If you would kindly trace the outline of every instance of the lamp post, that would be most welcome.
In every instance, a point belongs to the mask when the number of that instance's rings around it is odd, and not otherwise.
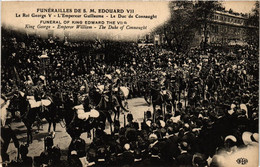
[[[43,74],[46,78],[46,70],[49,65],[50,61],[50,58],[46,55],[48,54],[44,54],[40,56],[40,59],[41,67],[43,70]],[[44,81],[46,82],[46,80]],[[46,83],[44,84],[46,85]]]

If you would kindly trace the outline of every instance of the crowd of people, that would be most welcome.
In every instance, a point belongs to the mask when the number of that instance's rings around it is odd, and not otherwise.
[[[242,148],[248,149],[258,147],[258,88],[259,78],[258,50],[250,46],[234,48],[228,52],[210,48],[204,50],[198,49],[192,49],[186,53],[177,53],[152,45],[139,47],[137,43],[102,42],[98,40],[86,42],[61,42],[54,38],[43,39],[39,37],[14,37],[8,33],[4,33],[8,35],[2,37],[2,48],[1,91],[5,96],[17,89],[26,93],[43,81],[44,85],[41,96],[60,97],[62,105],[62,97],[68,95],[73,98],[74,106],[82,102],[80,98],[82,87],[92,89],[102,85],[111,85],[111,91],[118,85],[129,87],[130,93],[129,98],[144,96],[151,87],[161,90],[169,90],[172,95],[171,101],[172,107],[164,112],[159,107],[154,111],[144,111],[144,118],[142,123],[134,122],[134,114],[128,113],[127,118],[127,123],[124,127],[118,120],[114,120],[114,134],[109,134],[97,129],[93,142],[86,146],[85,141],[80,138],[80,134],[75,126],[75,132],[68,150],[68,160],[66,164],[70,166],[209,166],[223,166],[223,157],[227,157],[237,152]],[[59,149],[47,143],[48,147],[39,160],[40,164],[52,166],[65,166],[60,160]],[[96,59],[89,53],[96,53],[104,50],[106,57]],[[45,63],[41,58],[42,55],[47,55],[48,59]],[[114,58],[108,57],[114,55],[113,51],[117,54]],[[154,119],[153,112],[157,113]]]

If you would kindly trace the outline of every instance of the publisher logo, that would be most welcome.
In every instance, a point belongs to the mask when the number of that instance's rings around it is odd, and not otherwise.
[[[248,159],[244,158],[239,158],[235,161],[239,164],[244,165],[248,163]]]

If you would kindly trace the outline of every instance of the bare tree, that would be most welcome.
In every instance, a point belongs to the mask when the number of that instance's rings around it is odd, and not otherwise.
[[[199,29],[203,31],[204,38],[203,43],[204,48],[207,43],[207,38],[209,31],[209,20],[213,15],[216,10],[222,10],[224,9],[219,2],[215,1],[200,1],[196,2],[190,1],[171,1],[169,4],[171,15],[170,20],[165,24],[157,29],[156,33],[163,34],[169,48],[178,52],[182,51],[186,51],[190,48],[193,41],[196,33]]]
[[[169,5],[171,14],[171,18],[170,19],[167,23],[160,27],[156,30],[156,33],[163,34],[167,43],[168,47],[172,50],[176,50],[178,52],[186,50],[190,47],[190,43],[191,44],[198,26],[196,20],[194,13],[193,3],[190,1],[173,1],[169,3]]]
[[[248,44],[252,45],[257,48],[259,47],[259,1],[256,1],[255,6],[246,23],[247,27],[248,27],[246,31],[246,36],[245,40],[246,40]]]
[[[203,34],[204,36],[203,43],[203,47],[205,48],[207,44],[208,40],[209,26],[208,27],[210,19],[212,18],[215,11],[218,10],[224,10],[220,2],[216,1],[199,1],[195,4],[195,8],[196,18],[198,22],[202,27]]]

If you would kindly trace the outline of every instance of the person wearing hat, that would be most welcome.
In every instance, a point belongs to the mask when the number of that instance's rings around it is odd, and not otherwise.
[[[148,110],[145,114],[147,122],[148,120],[152,121],[152,114],[150,110]]]
[[[49,162],[49,166],[62,166],[61,161],[61,151],[59,147],[58,146],[54,146],[53,148],[52,146],[51,152],[51,156]]]
[[[258,133],[254,133],[246,131],[246,133],[245,131],[242,135],[242,140],[244,145],[246,146],[250,145],[253,146],[257,146],[258,148],[259,142],[259,135]]]
[[[240,132],[241,133],[245,132],[249,128],[250,122],[251,121],[247,118],[246,113],[246,111],[244,110],[238,109],[236,113],[236,116],[233,121],[235,128],[236,130],[237,128]]]
[[[252,116],[250,120],[249,131],[256,133],[257,133],[259,129],[259,126],[258,122],[259,118],[257,117],[259,117],[259,113],[258,112],[254,112],[253,111]]]
[[[145,167],[146,166],[156,167],[160,167],[164,166],[164,162],[162,160],[160,156],[160,150],[158,146],[155,146],[151,148],[150,152],[150,156],[146,159],[145,159],[143,163]]]
[[[21,145],[20,147],[20,151],[21,159],[18,160],[18,164],[21,166],[24,166],[29,167],[33,166],[33,161],[32,157],[27,156],[28,152],[28,145]]]
[[[218,151],[217,149],[217,154],[218,152],[220,153],[224,151],[225,153],[230,154],[231,154],[237,151],[237,139],[236,137],[232,135],[229,135],[225,137],[224,142],[224,147],[219,149]]]
[[[192,162],[193,167],[208,167],[208,163],[205,155],[198,153],[197,153],[193,155]]]
[[[127,114],[127,122],[128,122],[126,126],[126,129],[128,127],[129,128],[133,128],[137,130],[139,129],[139,125],[138,122],[134,122],[133,119],[133,115],[131,114]]]
[[[97,159],[97,152],[95,147],[90,146],[90,147],[87,152],[87,158],[86,156],[87,160],[87,166],[91,166],[94,167],[96,163]]]
[[[72,150],[70,154],[71,154],[70,158],[68,160],[69,165],[75,167],[73,166],[78,167],[82,167],[82,165],[83,165],[78,156],[76,151],[74,150]]]
[[[84,80],[85,85],[82,85],[79,90],[79,92],[77,96],[78,102],[80,104],[84,104],[86,98],[88,98],[89,94],[89,88],[88,84],[86,80]]]
[[[136,140],[137,134],[137,130],[133,128],[126,128],[125,137],[126,135],[127,140],[131,142],[135,142]]]
[[[76,151],[79,158],[84,157],[86,154],[85,150],[85,146],[86,144],[84,140],[80,138],[81,133],[81,129],[79,127],[75,127],[74,130],[74,135],[72,136],[72,140],[69,146],[68,153],[68,159],[70,158],[71,152],[71,151],[75,150]]]
[[[105,145],[102,145],[98,147],[97,150],[97,158],[95,162],[95,166],[100,167],[107,166],[108,162],[107,163],[108,158],[107,155],[108,153],[106,147],[105,149]]]
[[[198,149],[202,151],[202,153],[206,155],[207,156],[212,156],[215,154],[216,148],[219,144],[220,143],[224,142],[223,141],[220,129],[216,130],[215,125],[210,119],[206,118],[204,118],[203,121],[203,126],[199,133],[198,138],[199,147]]]
[[[112,103],[112,95],[113,91],[112,80],[111,81],[112,77],[109,73],[108,75],[105,75],[106,79],[104,87],[103,94],[105,97],[105,101],[108,102],[108,106],[109,104],[108,108],[111,109],[112,105],[111,107]]]
[[[115,167],[119,166],[118,159],[118,158],[114,152],[113,152],[108,156],[107,165],[107,166],[111,167]]]
[[[40,77],[36,85],[35,84],[34,95],[36,101],[40,101],[41,99],[45,98],[46,94],[45,95],[46,89],[46,85],[44,83],[45,77]]]
[[[184,142],[181,142],[179,147],[181,152],[179,156],[177,158],[176,156],[176,161],[178,166],[192,166],[192,161],[193,155],[191,155],[188,151],[189,144],[188,143],[183,141]]]
[[[150,148],[157,144],[158,142],[158,137],[155,133],[151,133],[149,136],[148,140],[150,144],[149,148],[150,146]]]
[[[114,123],[114,135],[119,135],[120,125],[120,121],[119,120],[115,120]]]
[[[175,162],[176,157],[180,155],[180,150],[178,146],[178,143],[180,139],[178,136],[179,129],[177,124],[173,124],[173,125],[168,127],[167,130],[167,135],[165,136],[166,140],[166,143],[163,153],[166,153],[165,156],[166,161],[168,161],[168,163],[173,162]]]
[[[11,139],[12,139],[14,144],[17,149],[19,149],[19,142],[16,136],[14,131],[12,129],[10,124],[11,122],[11,115],[9,118],[8,115],[5,123],[3,126],[3,120],[1,120],[1,145],[0,150],[1,148],[1,154],[2,160],[3,162],[8,161],[9,161],[9,155],[7,153],[8,147],[10,143]]]
[[[163,120],[167,120],[170,119],[173,115],[173,106],[171,102],[165,105],[167,106],[164,108],[166,108],[165,119]]]
[[[51,135],[47,135],[49,136],[45,137],[44,142],[44,150],[40,155],[40,164],[43,165],[47,165],[51,164],[53,159],[52,160],[53,156],[52,158],[53,154],[53,137]]]
[[[120,166],[126,167],[131,166],[134,162],[134,153],[131,149],[131,147],[129,143],[125,143],[123,148],[124,150],[122,154],[118,156]]]
[[[133,167],[140,167],[144,166],[143,161],[142,153],[140,149],[138,149],[138,148],[134,150],[134,162],[132,166]]]
[[[181,102],[180,102],[178,103],[177,104],[177,108],[175,112],[174,117],[181,115],[183,112],[184,114],[184,111],[183,106]]]

